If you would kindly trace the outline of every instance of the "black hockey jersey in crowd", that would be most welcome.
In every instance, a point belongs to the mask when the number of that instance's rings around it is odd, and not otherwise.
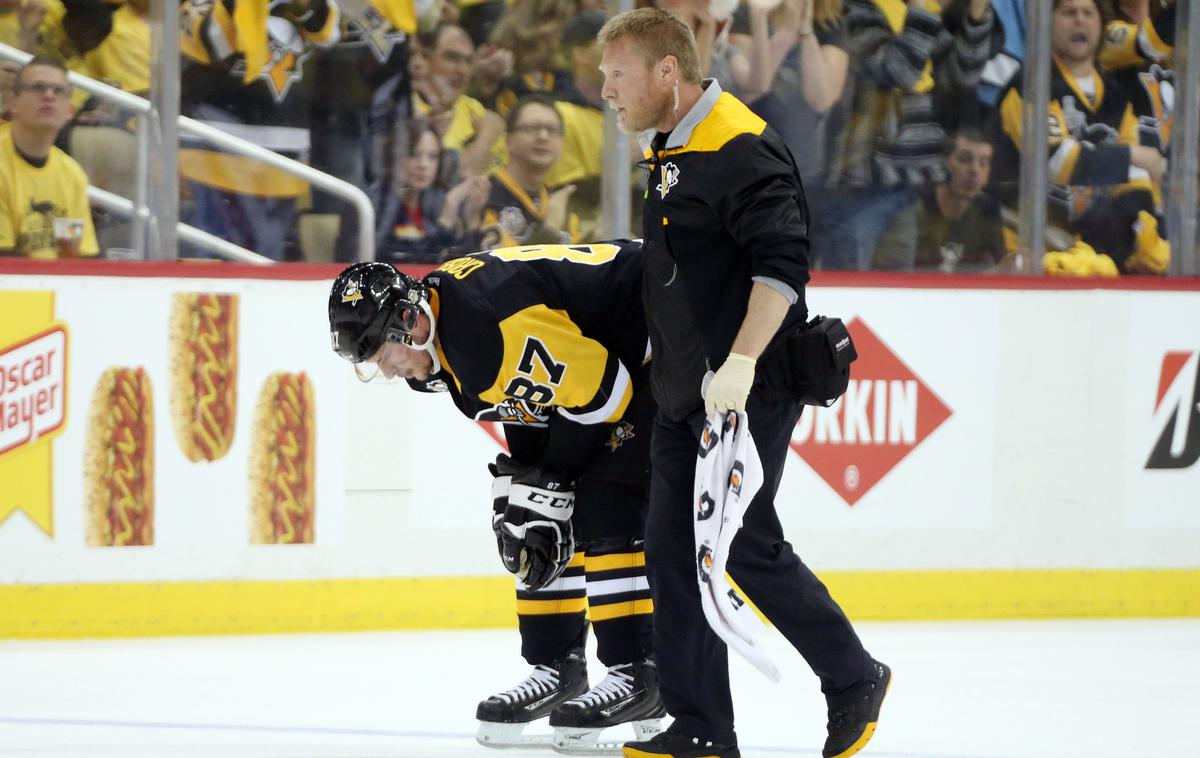
[[[443,368],[436,378],[445,382],[459,410],[472,419],[544,431],[544,452],[514,456],[536,460],[547,470],[576,470],[593,452],[610,425],[620,420],[631,404],[635,377],[649,358],[647,331],[640,299],[641,242],[623,241],[585,245],[548,245],[501,248],[450,260],[426,277],[436,321],[438,355]]]

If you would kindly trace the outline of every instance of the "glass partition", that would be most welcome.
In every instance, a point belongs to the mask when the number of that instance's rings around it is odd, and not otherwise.
[[[91,199],[96,252],[110,258],[226,258],[275,261],[344,262],[365,258],[426,265],[485,247],[637,236],[645,175],[635,142],[607,123],[596,33],[608,17],[633,3],[590,0],[369,0],[42,2],[0,4],[0,44],[66,62],[67,68],[143,99],[147,111],[73,88],[56,141],[101,192]],[[1195,14],[1170,0],[950,0],[893,6],[869,0],[658,1],[693,26],[705,75],[739,98],[783,137],[797,162],[811,216],[812,260],[816,270],[948,273],[1051,273],[1064,275],[1195,274],[1196,132],[1197,39]],[[19,62],[8,60],[1,80],[4,116],[20,119],[28,87],[15,86]]]

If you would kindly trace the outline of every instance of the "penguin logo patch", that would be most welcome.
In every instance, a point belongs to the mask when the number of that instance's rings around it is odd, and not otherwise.
[[[660,198],[665,198],[671,189],[678,183],[680,172],[677,166],[672,162],[662,165],[661,176],[661,183],[655,187],[660,194]]]
[[[603,443],[607,447],[614,452],[626,442],[636,436],[634,432],[634,426],[630,423],[626,421],[622,421],[612,429],[609,439]]]

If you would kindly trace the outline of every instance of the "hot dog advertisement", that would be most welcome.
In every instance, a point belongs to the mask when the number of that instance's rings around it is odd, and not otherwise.
[[[304,373],[277,372],[268,377],[260,392],[255,413],[250,464],[251,541],[258,544],[312,543],[314,538],[315,416],[312,384]]]
[[[238,319],[238,295],[215,293],[178,293],[172,297],[170,324],[170,379],[171,413],[176,439],[185,456],[193,462],[218,460],[228,453],[233,439],[237,405]]]
[[[298,280],[203,278],[205,271],[224,271],[218,264],[167,265],[172,276],[104,276],[102,263],[84,264],[97,275],[0,275],[0,583],[47,584],[195,581],[296,578],[316,575],[328,551],[344,550],[347,392],[357,381],[328,346],[326,308],[329,283],[318,275]]]
[[[87,544],[93,546],[125,546],[152,545],[154,541],[154,401],[150,379],[143,367],[111,367],[102,374],[93,393],[86,434],[86,453],[84,469],[87,517]]]

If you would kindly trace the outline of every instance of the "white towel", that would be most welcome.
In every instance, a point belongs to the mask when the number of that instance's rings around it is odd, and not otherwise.
[[[756,644],[764,624],[726,579],[725,572],[731,544],[742,522],[742,517],[763,482],[762,466],[750,432],[746,412],[726,414],[715,413],[706,421],[698,454],[694,486],[694,529],[699,587],[703,611],[710,626],[723,641],[773,681],[781,681],[779,669]]]

